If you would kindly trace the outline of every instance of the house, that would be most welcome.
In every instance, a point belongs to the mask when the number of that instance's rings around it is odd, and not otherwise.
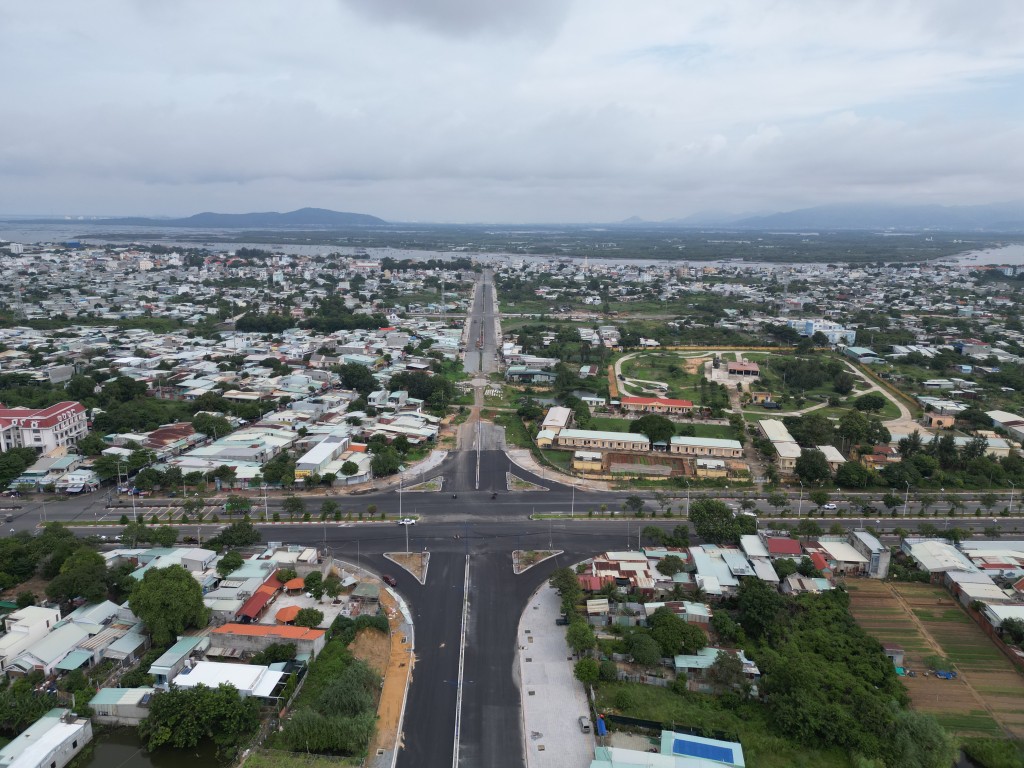
[[[781,474],[791,474],[795,472],[796,462],[802,452],[799,446],[781,420],[775,419],[765,419],[758,422],[758,427],[763,436],[772,443],[777,455],[776,464]]]
[[[659,751],[650,748],[646,751],[612,746],[596,746],[595,759],[590,762],[590,768],[744,768],[745,764],[742,747],[740,743],[669,731],[662,731]],[[599,721],[599,734],[604,723]]]
[[[573,455],[572,464],[572,469],[576,471],[585,472],[601,472],[603,468],[602,453],[591,451],[575,451]]]
[[[772,401],[772,392],[755,392],[753,391],[749,393],[750,397],[750,402],[754,405]]]
[[[151,687],[140,687],[136,688],[100,688],[87,705],[93,710],[93,718],[97,723],[111,725],[136,727],[149,716],[149,706],[156,689]]]
[[[3,623],[6,633],[0,640],[0,672],[5,672],[12,661],[21,653],[45,637],[60,620],[60,610],[35,606],[30,606],[13,612],[4,617]]]
[[[729,654],[738,657],[743,665],[743,673],[748,682],[755,683],[760,676],[760,671],[754,662],[746,657],[743,650],[730,650],[712,647],[705,647],[695,654],[689,655],[676,655],[672,661],[676,674],[684,673],[687,678],[687,689],[696,692],[708,692],[712,689],[710,683],[706,679],[707,670],[712,666],[721,654]]]
[[[211,632],[211,647],[208,655],[231,655],[233,654],[216,653],[214,649],[253,653],[259,653],[272,644],[291,644],[295,646],[297,654],[306,654],[313,660],[324,647],[326,640],[326,630],[294,626],[242,624],[224,624]]]
[[[891,555],[889,548],[884,545],[871,533],[861,530],[855,530],[848,535],[848,543],[860,554],[868,559],[865,569],[865,574],[871,578],[883,579],[887,578]]]
[[[171,682],[176,689],[187,689],[202,685],[212,689],[222,684],[232,684],[238,691],[241,697],[272,698],[279,689],[282,678],[286,676],[286,672],[271,670],[269,666],[206,661],[198,661],[181,669]]]
[[[868,557],[862,554],[845,540],[837,540],[833,537],[821,537],[817,544],[819,550],[823,552],[834,574],[839,575],[864,575],[868,566]]]
[[[554,384],[556,374],[552,371],[542,370],[519,365],[512,365],[507,368],[505,375],[506,380],[510,382],[543,386],[549,386]]]
[[[72,761],[92,739],[93,735],[90,718],[76,716],[70,709],[52,709],[0,750],[0,768],[62,768]]]
[[[980,571],[969,558],[952,545],[941,539],[904,538],[901,545],[901,550],[916,563],[921,570],[931,574],[933,581],[938,581],[948,571],[958,570],[973,572]]]
[[[890,659],[896,667],[904,667],[904,649],[899,645],[892,643],[883,643],[882,646],[886,657]]]
[[[896,449],[889,445],[883,444],[874,446],[869,453],[867,452],[860,454],[860,462],[869,468],[878,469],[893,463],[899,463],[902,459]]]
[[[848,346],[842,350],[845,355],[860,363],[865,364],[881,362],[882,358],[872,350],[868,348],[852,346]]]
[[[824,456],[829,465],[830,469],[834,474],[842,465],[846,463],[846,459],[838,449],[832,445],[823,445],[821,446],[815,446],[816,450],[820,451]]]
[[[831,582],[825,578],[812,578],[803,576],[794,572],[781,581],[780,589],[783,594],[816,594],[833,589]]]
[[[183,669],[193,654],[202,654],[210,645],[209,637],[191,636],[193,637],[182,637],[150,666],[148,673],[154,677],[156,686],[167,687],[172,679]]]
[[[1013,438],[1017,440],[1024,440],[1024,417],[1004,411],[998,410],[985,412],[992,421],[995,428],[1003,430]]]
[[[802,547],[799,541],[794,539],[779,537],[767,537],[765,541],[769,556],[773,560],[786,559],[801,560],[803,552]]]
[[[924,425],[930,428],[952,429],[955,425],[956,421],[956,416],[949,414],[940,414],[933,412],[927,412],[924,417]]]

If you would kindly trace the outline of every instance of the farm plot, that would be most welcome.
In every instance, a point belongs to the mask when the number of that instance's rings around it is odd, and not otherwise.
[[[973,677],[962,672],[958,680],[945,680],[923,675],[927,669],[926,657],[947,655],[906,600],[887,584],[872,579],[848,583],[851,597],[851,612],[859,624],[882,643],[892,643],[901,646],[905,653],[904,666],[917,676],[902,678],[914,708],[934,714],[941,724],[950,730],[964,735],[999,736],[1001,728],[978,694],[972,687]],[[924,585],[912,585],[923,589],[914,599],[928,603],[929,609],[937,605],[936,600],[945,593],[937,588]],[[989,643],[982,633],[981,640]],[[955,608],[954,604],[942,608]]]

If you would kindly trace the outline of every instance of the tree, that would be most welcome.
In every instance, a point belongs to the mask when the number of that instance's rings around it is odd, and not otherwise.
[[[107,569],[103,557],[96,552],[86,547],[80,547],[62,563],[59,574],[46,587],[47,596],[57,600],[69,601],[79,596],[90,603],[97,603],[107,599]]]
[[[780,580],[783,580],[789,576],[797,572],[797,564],[792,558],[780,558],[775,560],[771,563]]]
[[[326,519],[341,511],[338,503],[332,499],[326,499],[321,505],[320,512],[321,518]]]
[[[315,600],[320,600],[324,594],[323,577],[319,571],[313,571],[304,577],[304,584],[305,590],[313,596]]]
[[[687,623],[668,608],[660,607],[649,618],[648,623],[651,628],[651,636],[658,642],[663,658],[683,653],[694,654],[706,645],[706,637],[700,629]]]
[[[979,499],[980,505],[987,510],[991,510],[996,505],[998,500],[995,494],[991,492],[986,492],[981,495]]]
[[[292,660],[296,657],[297,651],[295,644],[291,643],[272,643],[256,654],[250,659],[250,663],[257,665],[268,665]]]
[[[148,570],[132,591],[128,602],[132,612],[142,620],[151,633],[154,645],[170,645],[176,637],[190,627],[204,628],[208,620],[208,611],[204,605],[202,590],[198,582],[186,569],[179,565],[172,565],[167,567]]]
[[[810,501],[819,507],[821,507],[828,503],[830,496],[828,492],[822,489],[816,489],[809,494]]]
[[[646,435],[652,444],[658,442],[668,442],[675,433],[675,424],[665,417],[653,414],[649,414],[631,422],[630,428],[632,432],[639,433]]]
[[[251,522],[243,520],[230,524],[216,536],[209,539],[206,546],[213,550],[218,550],[224,547],[247,547],[257,544],[263,539],[259,531]]]
[[[701,499],[691,504],[690,519],[698,535],[707,541],[717,543],[738,543],[741,533],[752,533],[755,525],[753,518],[743,517],[738,519],[727,506],[724,502],[713,499]],[[750,530],[745,530],[748,525]]]
[[[633,511],[636,515],[641,515],[646,501],[641,497],[637,495],[629,495],[624,501],[622,507],[627,511]]]
[[[872,484],[874,478],[870,469],[866,467],[858,461],[849,461],[840,466],[836,473],[835,479],[838,484],[843,487],[856,488],[865,488]]]
[[[225,761],[230,759],[244,739],[255,731],[259,724],[259,704],[251,697],[242,698],[234,686],[223,683],[215,689],[200,685],[189,689],[174,689],[156,695],[151,701],[148,716],[139,726],[139,734],[149,752],[164,748],[195,748],[201,741],[210,740],[216,744],[219,757]]]
[[[1020,645],[1024,640],[1024,620],[1017,618],[1009,618],[1002,621],[1000,628],[1004,637],[1013,644]]]
[[[392,475],[397,473],[402,463],[399,453],[392,446],[387,446],[373,453],[371,460],[371,469],[375,477],[382,477]]]
[[[590,650],[596,646],[596,638],[589,624],[584,621],[573,621],[568,628],[566,635],[567,643],[574,653],[579,654]]]
[[[349,460],[344,462],[341,467],[341,472],[344,476],[349,477],[355,475],[358,471],[358,466],[356,463]]]
[[[767,495],[767,503],[777,510],[788,506],[790,502],[788,496],[784,493],[778,492],[772,492]]]
[[[589,658],[585,658],[577,661],[574,667],[574,676],[578,680],[586,685],[592,685],[598,682],[601,678],[601,669],[599,664],[595,659]]]
[[[804,448],[797,459],[795,469],[797,476],[806,483],[815,485],[823,483],[831,478],[831,468],[824,454],[820,450]]]
[[[224,555],[219,561],[216,566],[216,570],[220,576],[225,577],[237,570],[244,564],[244,560],[240,553],[235,550],[231,550]]]
[[[846,371],[842,371],[833,378],[833,387],[834,391],[842,395],[849,395],[853,390],[855,382],[853,375]]]
[[[627,649],[635,663],[648,667],[656,665],[661,660],[661,648],[658,642],[648,634],[640,632],[634,632],[626,642]]]
[[[882,411],[885,407],[887,400],[882,394],[875,392],[870,392],[859,397],[854,400],[854,406],[858,411],[878,412]]]
[[[681,558],[676,555],[667,555],[657,563],[656,568],[661,574],[670,577],[685,570],[685,564]]]
[[[35,605],[37,600],[36,594],[28,590],[25,590],[18,593],[16,599],[16,607],[19,609]]]
[[[291,494],[290,496],[286,497],[282,505],[283,510],[291,516],[293,517],[302,515],[305,511],[305,504],[302,498]]]
[[[883,505],[891,512],[902,504],[902,499],[898,496],[891,492],[887,492],[882,498]]]
[[[738,655],[728,651],[720,650],[715,660],[707,670],[706,679],[711,686],[713,693],[720,695],[739,690],[744,697],[749,693],[749,684],[744,674],[743,664]]]
[[[755,639],[760,639],[769,634],[776,622],[778,614],[782,606],[782,597],[773,587],[759,579],[744,579],[740,585],[738,593],[738,605],[740,613],[740,623],[747,635]]]
[[[247,513],[252,509],[252,502],[249,498],[233,494],[228,496],[224,506],[225,510],[228,514]]]
[[[311,628],[320,627],[324,619],[324,613],[316,608],[307,607],[299,610],[293,622],[295,626]]]

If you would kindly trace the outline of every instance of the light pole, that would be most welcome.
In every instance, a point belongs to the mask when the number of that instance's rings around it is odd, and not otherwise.
[[[571,520],[574,516],[574,510],[575,488],[575,484],[573,484],[572,488],[571,507],[570,514]]]
[[[403,517],[402,508],[403,510],[402,503],[403,479],[401,474],[400,475],[399,502],[399,520],[405,519]],[[408,531],[405,532],[408,533]]]
[[[904,508],[903,513],[905,518],[907,516],[910,486],[909,481],[905,481],[906,485],[906,490]]]
[[[802,504],[804,489],[804,484],[802,480],[799,480],[800,486],[801,488],[799,497],[798,508],[798,519],[802,513]]]
[[[131,493],[133,512],[133,522],[137,522],[136,499],[136,495],[133,493]]]
[[[1015,485],[1012,481],[1008,481],[1011,486],[1011,493],[1010,500],[1008,508],[1008,512],[1012,515],[1014,500]]]
[[[264,482],[263,486],[264,504],[264,520],[269,522],[268,507],[267,488],[268,484]]]
[[[690,503],[690,488],[688,479],[684,481],[686,488],[686,506],[685,515],[686,519],[689,519]]]

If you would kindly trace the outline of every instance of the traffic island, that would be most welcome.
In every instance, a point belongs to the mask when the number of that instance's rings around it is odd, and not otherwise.
[[[547,491],[549,488],[526,480],[511,473],[506,473],[507,479],[507,487],[509,491]]]
[[[415,577],[421,584],[425,584],[429,562],[430,553],[425,550],[423,552],[405,553],[406,552],[384,553],[385,558],[395,563]]]
[[[439,476],[429,480],[409,486],[404,489],[405,493],[414,492],[437,492],[442,490],[443,486],[443,476]]]
[[[562,550],[514,550],[512,554],[513,570],[515,575],[519,575],[535,565],[562,553]]]

